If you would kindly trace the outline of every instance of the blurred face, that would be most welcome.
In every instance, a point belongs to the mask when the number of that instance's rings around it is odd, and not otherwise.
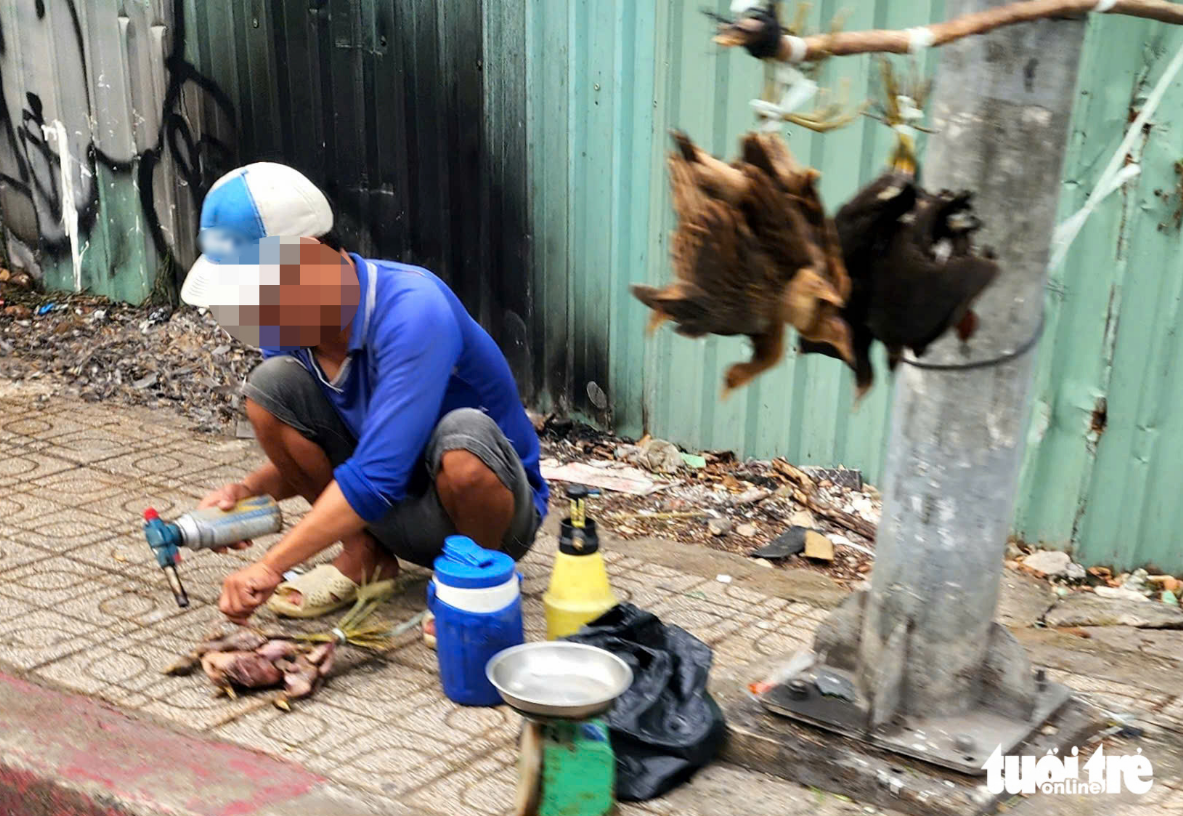
[[[246,247],[236,259],[241,266],[227,265],[218,271],[224,281],[238,280],[238,286],[221,287],[221,303],[211,303],[210,312],[224,329],[241,342],[254,346],[286,349],[317,346],[340,335],[353,319],[359,303],[359,285],[356,271],[349,257],[311,238],[266,238],[255,247]]]

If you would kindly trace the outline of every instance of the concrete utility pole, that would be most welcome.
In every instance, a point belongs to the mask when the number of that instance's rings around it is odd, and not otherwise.
[[[982,322],[966,353],[951,336],[934,346],[921,363],[956,365],[1002,359],[995,365],[938,371],[904,364],[898,369],[877,552],[870,591],[855,594],[823,624],[814,643],[815,664],[765,697],[767,708],[944,766],[975,773],[999,743],[1005,751],[1025,739],[1068,699],[1067,689],[1035,675],[1020,644],[994,619],[1022,454],[1036,346],[1007,360],[1040,330],[1050,241],[1056,222],[1061,176],[1085,24],[1081,19],[1031,22],[942,47],[930,118],[940,133],[930,138],[922,179],[925,189],[975,189],[975,207],[985,225],[980,242],[997,248],[1002,274],[975,307]],[[949,17],[1004,4],[986,0],[949,0]]]

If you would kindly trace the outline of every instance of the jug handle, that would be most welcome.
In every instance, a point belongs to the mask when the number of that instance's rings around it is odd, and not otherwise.
[[[477,545],[472,539],[464,536],[450,536],[445,539],[444,553],[445,557],[476,567],[485,567],[493,563],[493,559],[490,553]]]
[[[427,601],[429,610],[434,605],[436,592],[435,591],[435,585],[434,578],[427,583]]]

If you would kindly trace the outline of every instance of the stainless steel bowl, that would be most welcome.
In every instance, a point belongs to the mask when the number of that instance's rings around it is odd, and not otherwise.
[[[632,671],[625,662],[608,651],[588,645],[558,641],[528,643],[507,649],[495,655],[486,666],[487,677],[507,704],[525,714],[566,719],[586,719],[607,711],[615,700],[629,688],[633,679]]]

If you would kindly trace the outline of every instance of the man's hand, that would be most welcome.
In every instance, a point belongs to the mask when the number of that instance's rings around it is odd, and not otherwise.
[[[258,562],[231,574],[224,580],[222,593],[219,602],[219,609],[227,618],[240,625],[245,625],[254,611],[268,599],[283,580],[282,576],[263,562]]]
[[[242,482],[225,485],[206,495],[198,505],[198,509],[216,506],[223,510],[231,510],[238,501],[257,495]],[[253,544],[250,540],[244,540],[225,547],[214,548],[214,552],[225,553],[230,549],[241,550],[248,548]]]

